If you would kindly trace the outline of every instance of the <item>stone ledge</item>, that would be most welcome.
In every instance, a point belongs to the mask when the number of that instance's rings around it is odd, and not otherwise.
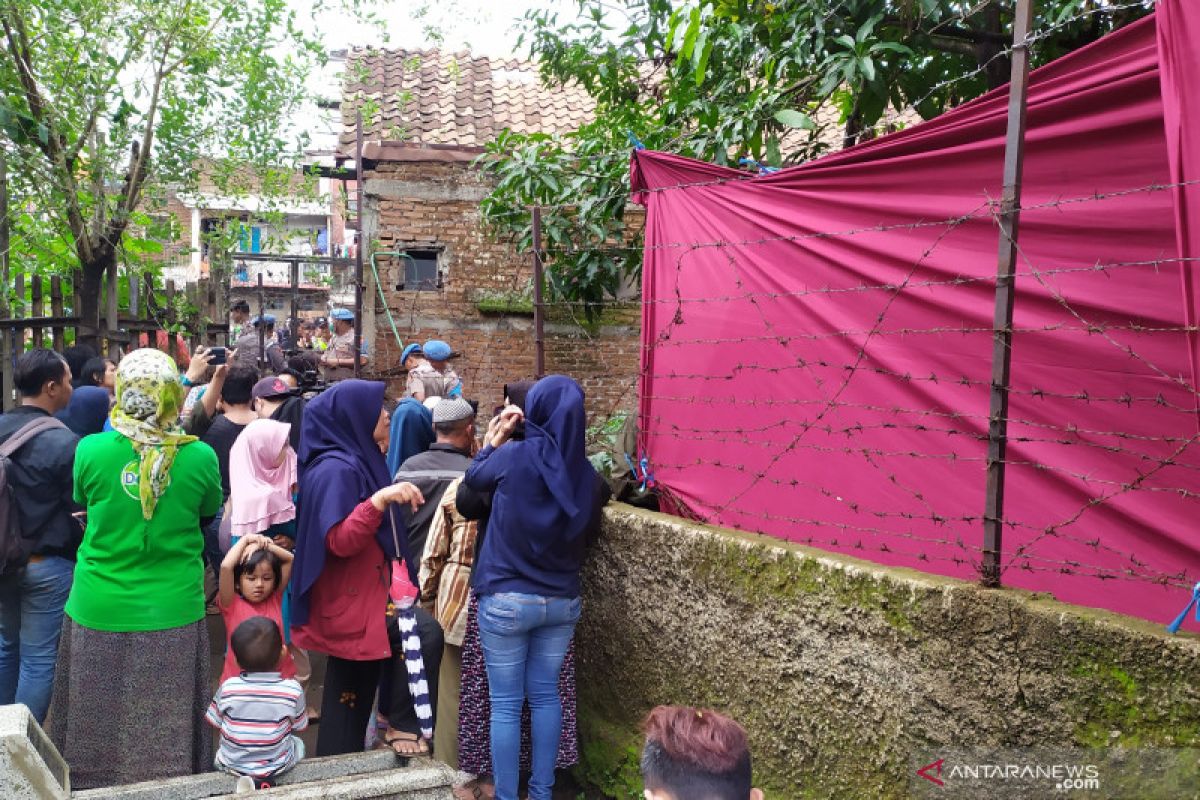
[[[581,779],[616,797],[638,792],[639,720],[656,704],[681,704],[717,707],[744,723],[750,735],[757,782],[772,800],[837,797],[887,800],[908,797],[912,758],[931,749],[962,747],[1192,748],[1200,746],[1200,639],[1193,634],[1169,636],[1160,625],[1104,611],[1060,603],[1047,596],[1016,589],[986,589],[974,583],[876,564],[759,535],[726,530],[616,504],[606,508],[602,533],[586,562],[583,578],[583,614],[577,632]]]
[[[452,797],[451,788],[456,773],[445,765],[431,759],[413,758],[408,766],[397,766],[397,757],[385,751],[303,759],[295,768],[281,778],[277,787],[254,795],[292,800],[306,800],[310,798],[328,798],[332,800],[356,800],[370,798],[402,798],[406,800],[432,800]],[[77,792],[70,796],[75,800],[195,800],[233,794],[236,778],[222,773],[212,772],[116,787],[107,787]]]
[[[4,800],[50,800],[64,800],[70,793],[69,769],[57,749],[23,704],[0,706],[0,791]]]

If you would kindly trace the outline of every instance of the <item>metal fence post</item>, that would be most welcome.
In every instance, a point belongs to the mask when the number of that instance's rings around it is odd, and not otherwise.
[[[364,179],[363,160],[364,139],[362,109],[357,112],[356,123],[356,190],[357,212],[357,245],[355,249],[355,309],[353,351],[353,374],[356,379],[361,375],[362,330],[363,322],[363,250],[366,245],[365,236],[365,210],[363,206],[363,183]]]
[[[1015,13],[1009,103],[1001,204],[998,219],[1000,235],[995,300],[986,479],[982,565],[982,584],[994,588],[1000,585],[1007,438],[1015,289],[1015,271],[1025,136],[1029,63],[1029,36],[1033,14],[1033,0],[1018,0]]]
[[[531,240],[533,271],[535,354],[535,377],[540,380],[545,374],[544,328],[543,279],[542,239],[541,222],[541,207],[533,207],[532,212],[532,225]]]

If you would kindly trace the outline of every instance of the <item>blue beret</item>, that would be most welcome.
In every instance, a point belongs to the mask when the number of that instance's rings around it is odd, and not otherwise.
[[[347,309],[338,308],[332,311],[330,315],[333,319],[348,321],[354,321],[355,317],[353,312]]]
[[[450,347],[446,342],[439,340],[428,340],[422,347],[422,351],[426,358],[435,361],[444,361],[450,358],[454,355]]]
[[[402,364],[411,356],[415,354],[418,355],[422,354],[422,350],[419,344],[414,343],[405,347],[402,353],[400,364]]]

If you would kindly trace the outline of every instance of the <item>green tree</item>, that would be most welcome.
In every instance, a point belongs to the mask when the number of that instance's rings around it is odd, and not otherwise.
[[[546,205],[543,228],[553,291],[592,310],[640,268],[639,236],[628,231],[624,220],[631,132],[647,146],[733,166],[745,159],[777,167],[815,158],[834,145],[850,145],[900,125],[914,113],[927,120],[1008,80],[1013,0],[653,0],[580,0],[569,21],[552,11],[532,11],[523,20],[523,36],[549,90],[573,82],[585,88],[596,104],[594,121],[561,136],[502,134],[480,161],[498,183],[483,205],[484,217],[496,233],[529,248],[529,206]],[[1037,0],[1034,64],[1045,63],[1151,11],[1152,3],[1099,0]]]
[[[0,5],[0,130],[7,159],[12,260],[32,272],[77,273],[83,326],[96,332],[93,341],[102,333],[100,302],[105,278],[125,258],[144,258],[156,248],[146,212],[162,205],[169,189],[186,192],[198,188],[202,176],[223,192],[265,192],[290,182],[279,178],[301,150],[287,123],[304,98],[306,76],[325,56],[319,40],[305,30],[287,0],[3,0]]]

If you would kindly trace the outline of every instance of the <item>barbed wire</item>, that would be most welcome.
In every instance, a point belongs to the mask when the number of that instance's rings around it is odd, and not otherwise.
[[[904,557],[979,569],[978,529],[983,510],[948,510],[945,497],[931,497],[926,484],[906,482],[903,461],[977,465],[981,477],[986,464],[988,378],[928,371],[890,369],[867,360],[876,343],[995,335],[994,326],[967,322],[950,325],[888,325],[886,312],[898,297],[918,289],[929,292],[994,286],[995,275],[918,275],[920,266],[957,225],[997,219],[998,206],[990,201],[976,211],[950,218],[887,228],[942,227],[900,280],[750,290],[738,249],[832,235],[825,231],[741,242],[682,243],[687,249],[659,269],[675,272],[675,286],[660,281],[657,297],[644,298],[642,308],[674,303],[675,318],[664,317],[660,335],[642,341],[643,360],[669,349],[723,354],[720,358],[664,368],[647,360],[641,377],[655,388],[643,391],[643,402],[656,409],[644,417],[646,450],[653,455],[664,440],[678,442],[663,453],[697,452],[693,459],[661,455],[651,463],[665,475],[684,475],[694,469],[715,469],[730,476],[716,484],[728,487],[728,499],[689,496],[683,505],[696,509],[701,519],[779,535],[779,524],[838,531],[835,538],[807,537],[811,543],[847,552],[898,553],[888,540],[904,539],[927,549]],[[1192,447],[1200,436],[1176,428],[1082,424],[1056,417],[1051,409],[1065,403],[1112,408],[1104,418],[1142,408],[1187,416],[1194,430],[1199,396],[1188,380],[1149,357],[1142,343],[1195,338],[1200,327],[1152,308],[1144,317],[1091,306],[1081,312],[1055,278],[1072,277],[1071,289],[1117,273],[1160,275],[1165,267],[1186,267],[1199,259],[1166,254],[1152,258],[1041,265],[1019,248],[1018,278],[1028,277],[1063,311],[1063,319],[1012,325],[1014,343],[1035,335],[1063,341],[1096,336],[1137,365],[1130,375],[1143,383],[1112,394],[1084,385],[1072,390],[1042,388],[1029,380],[1012,384],[1011,395],[1028,403],[1055,404],[1031,417],[1014,404],[1008,413],[1010,454],[1000,461],[1014,472],[1057,476],[1085,498],[1076,510],[1042,509],[1063,516],[1038,523],[1007,512],[1001,524],[1014,534],[1001,569],[1186,587],[1189,573],[1161,569],[1092,531],[1072,532],[1090,512],[1131,493],[1162,493],[1190,503],[1200,500],[1193,477],[1200,469]],[[871,374],[884,383],[859,388],[877,395],[889,385],[919,384],[957,386],[977,397],[979,411],[945,407],[913,408],[900,403],[842,396],[855,374]],[[883,292],[882,310],[857,309],[871,324],[820,329],[767,308],[776,302],[782,312],[807,299],[834,301]],[[861,484],[829,485],[782,463],[790,452],[810,461],[849,458],[869,468],[906,501],[889,502],[873,486],[867,502]],[[680,278],[687,255],[702,247],[724,248],[726,290],[686,297]],[[759,484],[831,503],[865,519],[861,524],[841,514],[789,514],[758,510],[746,494]],[[684,336],[687,306],[741,309],[739,333]],[[1199,183],[1186,180],[1028,203],[1024,210],[1057,209]],[[798,370],[807,373],[824,396],[764,396],[761,389]],[[689,405],[754,416],[742,425],[708,416],[684,423],[673,411]],[[1047,541],[1102,558],[1052,557],[1041,551]],[[765,360],[737,356],[735,348],[761,349],[768,343],[783,348]],[[1078,447],[1116,458],[1089,462],[1065,454]],[[827,356],[827,342],[846,342],[854,349],[841,358]],[[890,433],[912,436],[910,449],[887,446]],[[647,253],[675,246],[669,241],[646,247]],[[673,380],[688,391],[673,393]],[[550,301],[546,309],[572,305]],[[860,228],[831,234],[858,235]],[[959,445],[939,449],[938,441]]]

